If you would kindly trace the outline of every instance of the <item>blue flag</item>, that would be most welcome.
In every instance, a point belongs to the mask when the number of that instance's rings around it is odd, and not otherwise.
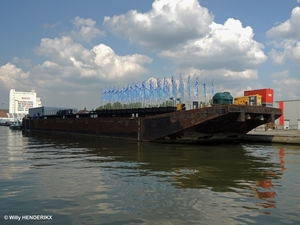
[[[188,76],[187,87],[187,93],[189,97],[191,97],[191,93],[190,80],[190,75]]]
[[[198,76],[196,79],[194,92],[194,96],[197,97],[198,97]]]
[[[180,97],[182,102],[184,99],[184,85],[182,75],[180,74],[179,89]]]
[[[176,82],[174,78],[174,76],[172,76],[172,93],[174,98],[177,98],[177,86]]]

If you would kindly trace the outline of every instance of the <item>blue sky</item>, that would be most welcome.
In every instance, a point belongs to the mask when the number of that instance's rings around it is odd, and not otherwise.
[[[300,99],[300,0],[279,1],[263,0],[242,1],[238,0],[223,1],[209,0],[198,1],[194,0],[151,0],[103,1],[94,0],[84,1],[29,1],[13,0],[0,2],[0,26],[1,30],[0,41],[0,100],[7,109],[9,88],[19,91],[36,90],[44,106],[63,106],[92,109],[100,105],[102,88],[115,87],[152,78],[170,78],[174,75],[178,80],[181,73],[186,83],[189,74],[193,83],[198,76],[201,85],[206,78],[208,89],[213,78],[216,92],[229,91],[234,97],[242,95],[245,89],[274,88],[276,100]],[[198,99],[204,101],[203,95]]]

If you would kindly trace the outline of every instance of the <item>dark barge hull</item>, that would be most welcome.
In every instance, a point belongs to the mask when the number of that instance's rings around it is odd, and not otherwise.
[[[173,111],[176,109],[157,110],[157,113],[151,113],[150,109],[138,109],[138,117],[132,117],[131,114],[137,115],[131,110],[113,110],[99,111],[89,114],[57,115],[53,116],[43,116],[39,119],[23,118],[23,131],[32,130],[39,131],[60,132],[89,135],[93,135],[99,137],[106,137],[120,139],[127,139],[141,141],[148,141],[178,143],[191,143],[206,142],[225,141],[229,142],[238,140],[245,134],[256,127],[266,123],[273,122],[282,115],[282,109],[259,106],[235,105],[218,105],[210,107],[189,110]],[[144,110],[150,110],[148,113]]]

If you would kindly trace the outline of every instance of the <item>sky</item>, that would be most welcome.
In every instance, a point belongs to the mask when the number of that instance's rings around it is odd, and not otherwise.
[[[212,81],[214,81],[214,92],[230,92],[233,97],[243,96],[244,90],[267,88],[274,89],[275,101],[286,100],[300,100],[300,0],[266,0],[262,1],[256,0],[200,0],[128,0],[124,1],[114,0],[107,1],[91,0],[86,1],[80,0],[68,1],[2,0],[0,4],[0,102],[3,108],[8,108],[9,90],[27,91],[35,90],[43,105],[47,106],[95,109],[101,105],[101,91],[110,87],[118,87],[147,80],[174,76],[178,81],[181,74],[185,83],[190,75],[192,85],[199,78],[199,100],[204,101],[203,85],[205,81],[209,93]]]

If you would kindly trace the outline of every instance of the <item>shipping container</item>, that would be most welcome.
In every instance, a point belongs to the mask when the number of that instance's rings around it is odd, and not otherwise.
[[[241,105],[254,105],[258,106],[262,105],[262,96],[260,95],[249,95],[251,96],[246,96],[238,97],[234,98],[234,104]]]
[[[265,106],[273,106],[274,100],[274,90],[270,88],[268,88],[264,89],[250,90],[244,91],[244,96],[256,95],[257,94],[262,96],[262,105]]]
[[[71,113],[73,114],[77,113],[78,109],[76,108],[68,108],[56,107],[52,107],[40,106],[42,107],[30,108],[29,111],[29,117],[39,116],[55,115],[59,114],[61,115],[65,114],[69,114]]]

